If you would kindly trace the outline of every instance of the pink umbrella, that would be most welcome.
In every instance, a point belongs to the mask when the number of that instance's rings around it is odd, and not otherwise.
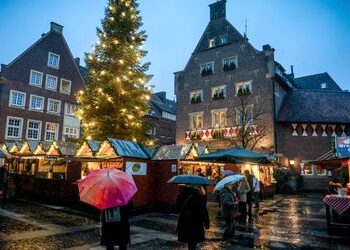
[[[78,184],[80,200],[93,206],[101,210],[113,207],[122,206],[126,205],[137,191],[137,188],[132,176],[121,171],[116,169],[98,169],[91,172],[86,178],[79,181]]]

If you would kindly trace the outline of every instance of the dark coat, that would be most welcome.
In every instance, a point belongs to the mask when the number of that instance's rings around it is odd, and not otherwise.
[[[128,205],[120,207],[120,212],[121,220],[118,222],[111,222],[107,223],[105,222],[105,218],[104,211],[102,214],[102,228],[101,245],[125,245],[129,243],[130,243],[130,229],[129,218],[131,213],[132,207],[132,203],[130,202],[129,201]]]
[[[232,191],[231,191],[226,187],[224,187],[220,192],[220,198],[221,208],[222,214],[224,218],[228,218],[230,216],[229,211],[237,209],[236,208],[236,203],[239,199],[238,198],[237,190],[235,189]]]
[[[198,190],[191,188],[185,187],[179,195],[177,201],[177,206],[180,211],[177,228],[178,236],[178,240],[181,242],[187,242],[194,243],[203,242],[205,239],[204,227],[208,229],[210,225],[210,222],[208,212],[206,205],[206,196],[201,194]]]

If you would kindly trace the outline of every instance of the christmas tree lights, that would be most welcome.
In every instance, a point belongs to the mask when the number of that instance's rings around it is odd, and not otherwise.
[[[150,100],[151,88],[145,84],[151,79],[146,73],[149,67],[149,63],[141,63],[147,52],[141,48],[146,38],[145,32],[140,29],[142,22],[141,18],[137,9],[138,5],[137,0],[109,0],[101,27],[97,29],[97,35],[99,40],[93,45],[91,53],[87,53],[85,61],[88,71],[86,90],[78,92],[77,99],[80,105],[76,113],[78,118],[82,120],[83,129],[85,137],[97,140],[101,140],[110,137],[146,143],[148,145],[154,145],[153,141],[146,134],[149,127],[142,123],[144,115],[148,113],[148,100]]]

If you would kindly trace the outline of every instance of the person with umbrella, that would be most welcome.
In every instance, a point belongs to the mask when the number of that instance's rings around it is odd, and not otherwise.
[[[225,220],[225,227],[223,237],[223,241],[231,241],[235,234],[235,226],[234,221],[235,217],[235,211],[237,211],[237,208],[239,200],[238,193],[235,187],[234,188],[234,184],[229,183],[224,186],[224,187],[220,192],[220,201],[222,214]],[[239,214],[237,213],[236,213],[237,216]]]
[[[130,229],[129,218],[132,207],[131,199],[137,191],[137,188],[132,176],[116,169],[98,169],[89,173],[87,177],[79,181],[78,184],[80,200],[93,206],[101,210],[102,229],[101,232],[101,245],[106,246],[106,249],[114,249],[114,245],[118,245],[120,249],[125,250],[130,242]]]
[[[204,228],[209,229],[210,225],[210,221],[206,204],[207,197],[204,185],[209,185],[212,183],[208,179],[197,175],[189,174],[184,174],[182,175],[174,176],[167,182],[174,184],[181,184],[181,189],[177,199],[177,209],[179,213],[179,216],[177,225],[178,241],[187,243],[189,250],[195,250],[199,242],[203,242],[205,239],[205,235]]]
[[[185,185],[182,189],[177,199],[177,208],[180,213],[179,215],[177,227],[178,239],[180,242],[184,242],[188,244],[188,250],[195,250],[198,243],[204,241],[205,237],[204,228],[209,229],[210,225],[210,221],[206,204],[206,194],[205,190],[203,186],[197,185]]]

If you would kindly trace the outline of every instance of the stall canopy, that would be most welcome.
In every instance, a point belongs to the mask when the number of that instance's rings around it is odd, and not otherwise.
[[[207,154],[201,155],[196,158],[196,160],[203,160],[219,162],[232,163],[241,163],[246,162],[260,164],[267,164],[271,163],[272,160],[270,156],[266,154],[262,154],[255,152],[242,148],[231,148],[233,149],[222,150]]]
[[[332,150],[329,151],[320,156],[316,159],[312,161],[309,161],[309,163],[320,166],[325,169],[330,170],[330,171],[341,167],[348,167],[347,162],[350,158],[350,157],[346,157],[342,158],[337,157],[334,151]]]
[[[109,158],[124,157],[128,157],[144,159],[148,159],[152,157],[154,153],[155,152],[151,149],[146,147],[141,144],[134,142],[116,139],[112,138],[109,138],[103,142],[102,143],[96,155],[98,157]]]
[[[152,158],[152,160],[179,160],[192,159],[207,152],[208,150],[206,146],[195,146],[195,144],[186,144],[184,145],[165,145],[160,147],[157,151]]]

